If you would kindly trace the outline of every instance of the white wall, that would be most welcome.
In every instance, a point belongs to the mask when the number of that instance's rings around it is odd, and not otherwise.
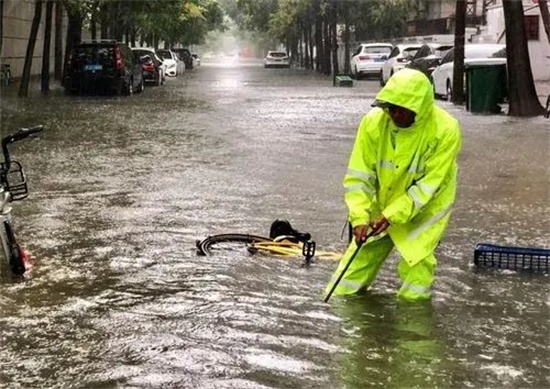
[[[528,40],[529,54],[533,76],[535,80],[550,80],[550,44],[546,35],[540,14],[540,10],[537,5],[533,0],[524,0],[525,15],[539,15],[539,40]],[[501,4],[488,8],[487,13],[487,35],[492,38],[496,43],[500,37],[500,43],[505,43],[505,35],[503,35],[505,28],[504,13]]]
[[[35,0],[4,0],[3,31],[3,42],[1,56],[2,63],[10,64],[13,77],[21,77],[25,59],[29,36],[34,15]],[[41,73],[46,7],[44,6],[42,10],[41,21],[34,50],[31,72],[32,75],[37,75]],[[52,17],[52,28],[50,48],[50,69],[53,74],[54,69],[55,31],[55,5]],[[62,33],[62,45],[64,54],[67,23],[66,14],[64,13]],[[83,39],[89,39],[89,32],[83,29]]]

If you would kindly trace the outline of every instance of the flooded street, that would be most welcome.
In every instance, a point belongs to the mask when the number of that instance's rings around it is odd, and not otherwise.
[[[17,99],[15,89],[1,92],[1,136],[23,126],[46,125],[42,137],[13,145],[11,155],[25,166],[29,182],[30,198],[13,204],[17,234],[34,259],[34,269],[24,282],[4,277],[0,283],[0,387],[113,388],[536,388],[549,387],[549,276],[477,269],[470,264],[476,242],[535,247],[550,247],[550,121],[542,118],[516,119],[503,116],[474,116],[445,102],[438,102],[461,120],[464,140],[460,161],[459,197],[448,232],[438,251],[439,266],[433,301],[426,304],[408,304],[397,301],[396,254],[385,263],[372,295],[323,302],[322,292],[337,263],[321,260],[306,269],[301,260],[257,255],[236,251],[213,257],[196,256],[195,241],[217,233],[236,232],[267,235],[274,219],[288,219],[296,229],[310,231],[320,250],[343,251],[347,240],[340,237],[346,218],[342,181],[358,124],[380,87],[377,80],[360,81],[352,88],[333,88],[331,79],[301,69],[265,69],[259,63],[207,64],[138,95],[123,97],[65,96],[60,88],[44,99],[35,90],[28,100]]]

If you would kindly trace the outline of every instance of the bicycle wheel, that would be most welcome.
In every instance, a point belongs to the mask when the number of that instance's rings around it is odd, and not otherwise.
[[[4,222],[4,227],[6,236],[9,255],[8,263],[11,270],[14,274],[18,275],[22,275],[26,270],[21,248],[17,242],[12,228],[10,222]]]
[[[273,242],[273,239],[266,237],[246,234],[232,233],[227,234],[222,234],[210,236],[201,241],[196,241],[197,251],[198,255],[210,256],[218,253],[230,251],[241,250],[245,248],[249,245],[258,242]]]

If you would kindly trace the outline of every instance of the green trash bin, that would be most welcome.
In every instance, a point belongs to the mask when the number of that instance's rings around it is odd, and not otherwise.
[[[506,64],[489,65],[485,64],[483,65],[467,65],[465,69],[466,73],[466,107],[468,111],[475,113],[501,113],[501,108],[499,104],[504,102],[504,100],[507,96],[507,81]]]

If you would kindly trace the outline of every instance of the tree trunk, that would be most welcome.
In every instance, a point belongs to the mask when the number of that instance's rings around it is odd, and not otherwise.
[[[1,56],[2,51],[3,33],[3,22],[4,0],[0,0],[0,58]]]
[[[550,13],[548,7],[547,0],[539,0],[539,6],[543,23],[545,30],[548,42],[550,43]]]
[[[97,38],[97,12],[94,8],[94,10],[92,10],[90,20],[90,28],[91,38],[92,40],[96,40]]]
[[[464,52],[465,38],[466,16],[466,0],[456,0],[455,17],[455,27],[454,50],[453,81],[452,96],[452,102],[457,105],[462,105],[464,102]]]
[[[314,63],[315,63],[314,48],[315,43],[313,38],[312,31],[312,27],[311,22],[308,22],[308,27],[306,33],[306,39],[308,40],[309,44],[309,50],[310,50],[309,54],[311,61],[310,65],[309,70],[313,70],[315,68]]]
[[[108,4],[101,4],[100,7],[99,15],[100,21],[100,31],[101,39],[109,39],[109,28],[108,30],[109,25]]]
[[[328,18],[326,18],[323,24],[323,40],[324,46],[323,55],[324,53],[323,60],[323,74],[330,75],[331,67],[331,60],[330,56],[331,52],[330,47],[331,44],[330,33]]]
[[[303,44],[302,31],[299,36],[298,56],[298,63],[300,67],[304,67],[303,54]]]
[[[307,23],[303,23],[303,28],[304,44],[305,42],[304,49],[305,53],[304,58],[304,67],[307,69],[311,69],[312,61],[310,61],[309,41],[307,38]]]
[[[112,19],[113,26],[115,33],[115,37],[114,37],[118,42],[122,42],[124,37],[124,26],[121,22],[122,16],[122,1],[117,1],[116,4],[116,17]]]
[[[332,32],[332,65],[333,65],[332,70],[332,74],[338,74],[339,72],[338,49],[337,28],[336,18],[335,16],[331,26]]]
[[[81,42],[82,34],[82,17],[80,14],[78,9],[74,8],[67,4],[67,8],[68,22],[66,42],[65,48],[64,61],[64,71],[67,67],[67,66],[73,46]]]
[[[350,37],[350,27],[348,22],[347,19],[345,23],[344,40],[345,45],[344,56],[344,73],[349,74],[350,74],[351,71],[350,66],[350,47],[349,43]]]
[[[315,67],[316,71],[322,71],[322,64],[321,60],[323,57],[324,46],[323,48],[322,28],[323,22],[321,16],[318,14],[316,18],[315,27],[315,42],[316,52]]]
[[[62,3],[58,1],[55,5],[55,38],[54,51],[55,55],[54,64],[54,78],[61,81],[63,72],[63,45],[62,30],[63,12]]]
[[[35,6],[34,15],[31,27],[31,30],[28,42],[26,54],[20,87],[18,94],[19,97],[28,97],[28,90],[30,79],[34,49],[37,37],[42,11],[43,0],[35,0]]]
[[[41,85],[41,89],[42,93],[46,94],[49,92],[50,72],[50,54],[52,22],[53,8],[53,0],[46,0],[46,19],[44,33],[43,51],[42,60]]]
[[[508,77],[509,116],[536,116],[544,113],[544,109],[540,103],[537,95],[531,70],[525,26],[523,4],[521,1],[511,0],[503,0],[503,7],[505,19]]]
[[[130,43],[131,47],[136,47],[136,29],[135,27],[131,27],[130,32]]]

